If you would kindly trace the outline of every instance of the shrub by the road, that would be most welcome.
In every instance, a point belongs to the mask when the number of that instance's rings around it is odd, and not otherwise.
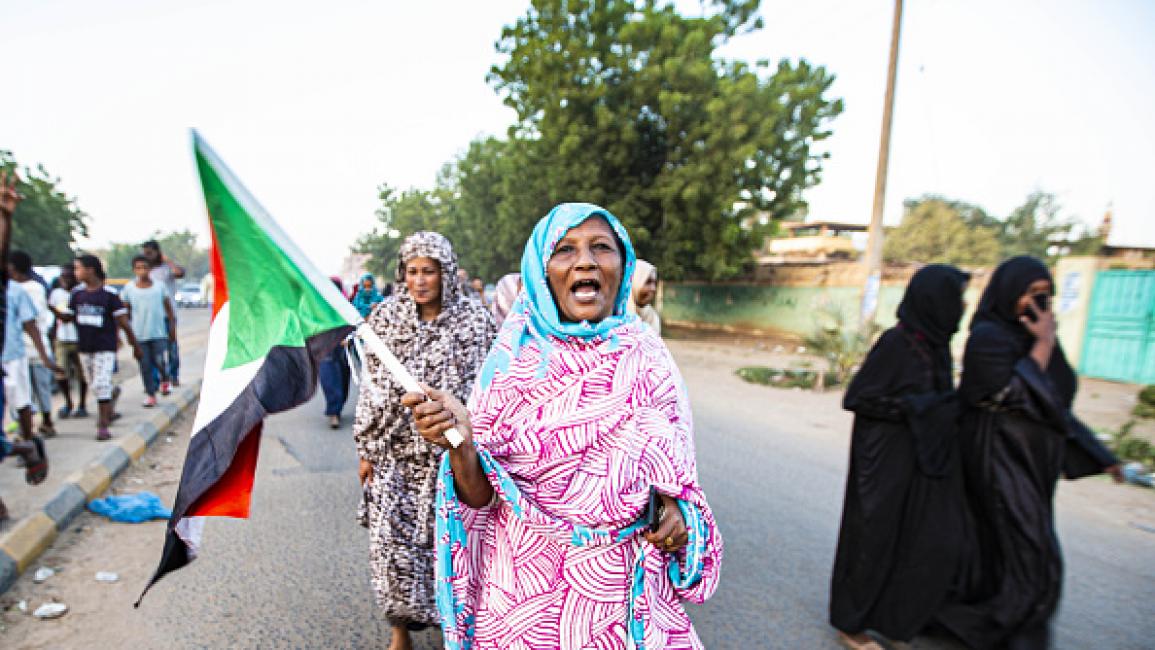
[[[1148,440],[1133,433],[1137,420],[1131,419],[1116,430],[1105,430],[1108,445],[1116,455],[1124,462],[1131,461],[1142,463],[1149,471],[1155,468],[1155,446]]]
[[[1131,413],[1137,417],[1146,419],[1155,418],[1155,385],[1148,385],[1138,393],[1138,402]]]
[[[737,369],[736,373],[739,377],[748,382],[781,388],[793,388],[814,389],[818,384],[819,375],[818,371],[806,369],[785,369],[760,366],[748,366]],[[825,372],[822,377],[823,381],[822,387],[830,387],[839,385],[840,381],[837,372]]]

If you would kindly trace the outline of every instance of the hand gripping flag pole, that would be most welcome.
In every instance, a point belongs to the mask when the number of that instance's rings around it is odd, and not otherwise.
[[[366,322],[362,321],[357,327],[356,333],[368,347],[369,351],[379,359],[390,373],[402,386],[408,392],[421,393],[425,392],[417,381]],[[443,434],[453,448],[458,448],[465,440],[456,429],[451,428]]]

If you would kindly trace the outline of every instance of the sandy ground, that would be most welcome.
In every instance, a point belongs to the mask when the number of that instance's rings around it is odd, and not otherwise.
[[[15,648],[52,648],[75,647],[102,648],[164,647],[163,639],[144,634],[138,624],[143,617],[135,615],[132,606],[159,560],[166,522],[160,520],[138,524],[113,523],[102,517],[86,511],[76,518],[42,557],[0,600],[0,646]],[[185,415],[160,437],[145,455],[117,479],[109,494],[149,491],[157,493],[166,504],[171,504],[175,496],[191,423],[191,415]],[[45,602],[64,602],[71,610],[59,620],[38,620],[30,614]],[[53,568],[58,573],[41,584],[35,584],[31,579],[36,567]],[[95,574],[102,571],[118,573],[120,581],[113,583],[96,582]],[[20,602],[26,603],[27,613],[21,612]]]

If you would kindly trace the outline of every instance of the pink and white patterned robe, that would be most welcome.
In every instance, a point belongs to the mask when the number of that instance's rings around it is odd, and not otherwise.
[[[506,650],[604,648],[702,648],[681,601],[701,603],[712,595],[718,584],[723,542],[697,478],[690,406],[683,381],[665,344],[645,324],[635,321],[618,328],[608,338],[552,340],[553,348],[543,374],[539,342],[530,341],[513,354],[508,369],[496,372],[487,388],[480,380],[469,402],[475,441],[497,495],[495,505],[475,510],[456,501],[447,459],[443,464],[439,507],[438,601],[447,648]],[[645,540],[639,527],[651,486],[697,507],[682,511],[696,519],[701,536],[676,555],[666,554]],[[496,344],[509,352],[520,332],[530,326],[519,313],[510,315],[522,323],[506,324]],[[676,587],[669,573],[678,574],[678,562],[701,576],[683,588]]]

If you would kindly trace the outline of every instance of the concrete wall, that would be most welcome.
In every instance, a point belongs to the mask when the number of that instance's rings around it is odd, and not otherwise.
[[[816,316],[824,305],[833,305],[843,313],[848,324],[856,324],[862,288],[850,286],[821,287],[686,284],[664,283],[662,293],[661,314],[664,321],[677,325],[799,338],[811,334],[818,324]],[[894,314],[905,286],[883,285],[880,290],[877,322],[887,328],[895,323]]]
[[[1097,272],[1105,267],[1105,260],[1097,257],[1068,257],[1060,260],[1054,270],[1054,275],[1056,284],[1055,311],[1058,324],[1058,337],[1065,353],[1072,367],[1080,367],[1092,292]]]
[[[833,305],[844,314],[844,323],[852,327],[857,325],[862,291],[861,286],[775,286],[743,284],[662,283],[659,309],[664,322],[677,326],[800,339],[812,334],[819,326],[823,306]],[[885,329],[897,323],[895,313],[905,291],[906,279],[899,281],[884,281],[880,291],[876,322]],[[972,279],[965,296],[967,304],[959,335],[955,336],[952,346],[957,354],[961,354],[970,320],[987,280],[985,276]]]

